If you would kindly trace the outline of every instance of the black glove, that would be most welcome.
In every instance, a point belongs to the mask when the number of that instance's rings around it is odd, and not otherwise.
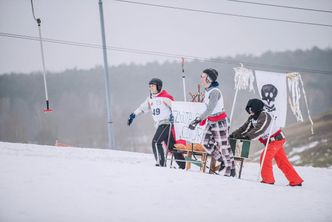
[[[128,123],[127,121],[128,126],[130,126],[136,116],[134,113],[131,113],[128,119]]]
[[[196,117],[195,120],[192,121],[188,127],[190,130],[194,130],[196,128],[197,124],[201,122],[201,119],[198,117]]]

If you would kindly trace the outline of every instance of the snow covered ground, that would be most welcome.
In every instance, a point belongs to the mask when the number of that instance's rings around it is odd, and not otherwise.
[[[154,167],[154,161],[151,154],[145,154],[106,150],[79,148],[64,148],[26,144],[0,143],[0,222],[28,221],[35,222],[75,222],[104,221],[113,222],[140,221],[144,222],[155,221],[161,222],[180,221],[286,221],[332,221],[332,197],[331,193],[332,177],[332,169],[301,167],[296,168],[305,181],[302,187],[287,187],[287,182],[279,170],[275,169],[277,185],[265,185],[257,182],[258,165],[253,163],[245,163],[242,179],[228,178],[222,176],[201,174],[196,167],[189,171],[184,171],[176,169]]]

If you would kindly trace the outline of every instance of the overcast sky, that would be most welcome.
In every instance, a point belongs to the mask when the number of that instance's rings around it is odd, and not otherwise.
[[[113,47],[120,47],[202,57],[231,56],[238,54],[248,54],[259,55],[267,50],[278,51],[301,49],[309,49],[315,46],[322,48],[332,47],[332,27],[314,26],[267,21],[178,10],[124,3],[110,0],[103,0],[104,8],[106,35],[107,44]],[[98,0],[34,0],[36,16],[42,18],[42,33],[44,38],[97,44],[101,44]],[[332,13],[314,12],[246,4],[220,0],[136,0],[142,2],[211,11],[272,18],[328,24],[332,24]],[[0,73],[11,72],[25,72],[38,71],[42,70],[39,42],[35,41],[0,36]],[[102,64],[102,51],[98,49],[56,44],[45,42],[46,69],[50,71],[61,71],[68,68],[86,69]],[[30,0],[0,0],[0,32],[38,37],[37,25],[32,16]],[[123,63],[143,63],[156,60],[163,61],[168,58],[154,55],[143,55],[111,50],[109,54],[109,65],[117,65]],[[332,10],[332,0],[284,0],[272,1],[254,0],[260,2],[326,10]]]

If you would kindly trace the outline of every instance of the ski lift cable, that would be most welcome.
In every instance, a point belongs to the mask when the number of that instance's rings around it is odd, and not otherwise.
[[[43,76],[45,92],[46,105],[46,109],[44,109],[44,112],[50,112],[54,111],[49,107],[49,101],[47,85],[46,76],[46,72],[45,59],[44,52],[42,35],[41,28],[41,20],[40,18],[36,18],[34,10],[34,7],[33,0],[31,0],[31,2],[32,14],[34,19],[37,23],[39,36],[40,47],[41,51],[41,55],[43,70]]]
[[[245,64],[249,68],[274,70],[277,71],[293,72],[295,71],[303,73],[320,74],[328,75],[332,75],[332,71],[312,69],[310,68],[303,68],[292,66],[277,65],[258,63],[251,62],[247,61],[235,60],[230,60],[219,58],[215,59],[200,57],[192,55],[183,55],[165,52],[159,51],[146,50],[129,48],[118,47],[112,46],[106,46],[107,50],[135,54],[140,54],[160,56],[161,57],[178,59],[183,57],[184,59],[191,60],[197,60],[203,62],[209,62],[214,63],[234,65]],[[78,42],[62,40],[46,38],[43,38],[43,42],[66,45],[91,48],[100,49],[104,48],[101,45],[95,44]],[[26,40],[39,41],[39,38],[31,36],[6,33],[0,32],[0,36],[12,38],[24,39]]]
[[[276,18],[262,17],[254,16],[239,14],[225,12],[221,12],[205,10],[189,8],[166,5],[148,3],[132,1],[124,0],[112,0],[117,2],[131,4],[147,6],[152,7],[166,8],[169,9],[186,11],[202,13],[218,15],[227,16],[238,17],[252,19],[269,21],[278,22],[289,23],[305,25],[317,26],[321,26],[325,27],[332,28],[332,24],[317,23],[293,20],[280,19]]]
[[[265,3],[257,2],[246,1],[238,0],[225,0],[227,1],[237,3],[251,4],[263,6],[276,7],[281,8],[292,9],[299,10],[310,11],[317,12],[328,13],[332,13],[332,11],[330,10],[325,10],[309,8],[299,7],[291,6],[281,5]]]

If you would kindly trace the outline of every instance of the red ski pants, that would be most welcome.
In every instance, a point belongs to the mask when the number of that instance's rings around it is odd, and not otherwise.
[[[270,142],[267,148],[266,154],[261,173],[262,178],[262,182],[269,183],[274,183],[275,181],[273,173],[272,162],[274,158],[278,167],[284,174],[288,180],[290,185],[295,185],[299,184],[303,182],[303,180],[298,174],[292,165],[289,161],[286,155],[283,145],[284,144],[286,140],[284,138],[283,140]],[[261,164],[262,160],[264,153],[264,149],[260,157],[260,162]]]

